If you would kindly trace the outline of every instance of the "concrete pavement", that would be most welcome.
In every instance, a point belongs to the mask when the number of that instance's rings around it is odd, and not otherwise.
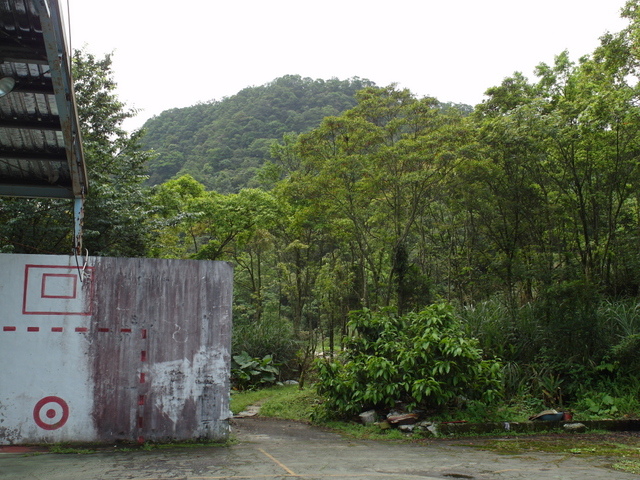
[[[249,418],[236,420],[234,430],[239,442],[227,447],[180,448],[124,452],[120,451],[89,454],[28,454],[20,453],[0,454],[0,479],[5,480],[104,480],[120,479],[139,480],[228,480],[239,479],[256,480],[289,479],[317,480],[332,479],[367,480],[417,479],[538,480],[638,480],[639,476],[615,471],[609,468],[610,460],[605,458],[560,454],[534,453],[523,455],[496,454],[471,447],[453,445],[445,440],[424,444],[406,444],[346,439],[340,435],[293,422]]]

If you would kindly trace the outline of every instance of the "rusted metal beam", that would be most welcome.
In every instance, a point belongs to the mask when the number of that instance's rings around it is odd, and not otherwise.
[[[70,59],[66,48],[61,16],[57,0],[32,0],[38,12],[42,27],[43,36],[61,125],[73,186],[73,190],[77,199],[87,194],[89,186],[82,148],[82,138],[76,108],[71,71]]]

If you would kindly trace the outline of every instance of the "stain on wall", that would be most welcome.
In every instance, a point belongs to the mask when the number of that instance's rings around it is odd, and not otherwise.
[[[231,315],[233,272],[231,266],[224,262],[88,257],[85,263],[73,257],[0,254],[0,364],[10,367],[0,370],[0,444],[45,441],[127,440],[136,441],[203,438],[221,440],[228,436]],[[23,380],[26,373],[31,377],[30,381]]]

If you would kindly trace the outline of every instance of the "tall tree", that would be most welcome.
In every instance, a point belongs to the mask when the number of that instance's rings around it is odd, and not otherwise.
[[[460,114],[451,109],[445,112],[434,98],[416,99],[406,90],[399,90],[393,85],[385,88],[369,87],[357,93],[358,105],[339,117],[327,117],[317,129],[300,136],[297,151],[301,158],[300,174],[290,177],[289,181],[304,185],[299,192],[323,205],[324,214],[334,218],[327,225],[339,225],[342,233],[333,238],[341,239],[343,252],[351,252],[359,298],[363,306],[397,305],[400,309],[409,308],[409,285],[417,279],[408,277],[413,261],[409,239],[417,218],[431,197],[434,189],[454,167],[458,149],[468,136]]]
[[[85,51],[75,51],[73,57],[73,71],[76,96],[83,137],[83,144],[90,182],[90,192],[87,198],[85,210],[85,236],[84,245],[93,255],[128,256],[142,256],[147,252],[148,228],[145,221],[148,211],[146,196],[143,191],[145,164],[153,157],[152,153],[143,150],[140,142],[143,132],[139,130],[129,133],[123,127],[123,121],[136,115],[136,111],[128,108],[118,99],[116,92],[117,85],[113,77],[111,55],[99,59]]]

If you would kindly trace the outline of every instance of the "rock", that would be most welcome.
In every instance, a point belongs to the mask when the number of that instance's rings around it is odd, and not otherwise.
[[[414,429],[414,425],[412,424],[406,424],[404,425],[399,425],[398,429],[403,432],[406,433],[412,433]]]
[[[433,435],[431,433],[428,429],[432,424],[432,422],[425,421],[421,421],[412,426],[414,427],[413,432],[414,434],[418,434],[424,437],[428,437]]]
[[[433,424],[433,422],[427,420],[423,420],[416,423],[416,427],[423,428],[425,429]]]
[[[370,410],[359,414],[360,419],[363,424],[363,425],[367,425],[375,423],[378,419],[378,418],[377,414],[375,410]]]
[[[255,416],[259,414],[260,409],[260,405],[250,405],[243,411],[234,416],[234,418],[243,418]]]
[[[569,423],[564,425],[563,424],[563,429],[568,432],[579,433],[586,431],[586,425],[585,425],[581,423]]]
[[[427,429],[432,435],[437,437],[438,435],[437,425],[435,424],[433,424],[429,426],[428,425]]]
[[[387,430],[391,428],[391,426],[387,420],[380,422],[378,425],[381,430]]]

